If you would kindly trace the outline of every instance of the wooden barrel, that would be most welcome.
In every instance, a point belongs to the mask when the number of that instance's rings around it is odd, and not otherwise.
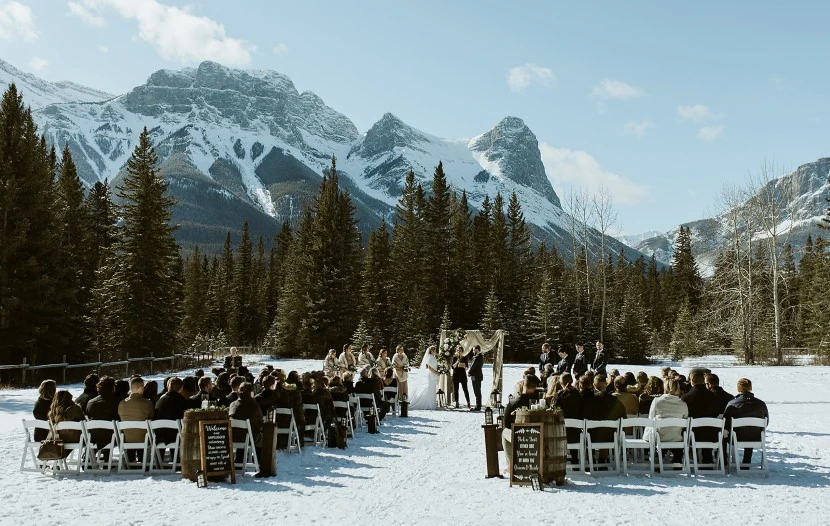
[[[182,421],[182,426],[180,450],[180,454],[183,479],[188,479],[195,482],[197,471],[201,469],[201,454],[199,432],[199,421],[222,420],[229,420],[229,415],[227,410],[223,409],[215,409],[207,410],[197,409],[185,411]]]
[[[558,487],[565,483],[567,464],[567,440],[562,410],[538,410],[534,411],[517,411],[515,423],[543,423],[543,437],[544,445],[542,482],[548,484],[554,482]]]

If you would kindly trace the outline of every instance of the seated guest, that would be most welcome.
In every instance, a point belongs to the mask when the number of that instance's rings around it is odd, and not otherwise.
[[[246,382],[246,378],[242,376],[235,376],[230,380],[231,393],[226,397],[224,406],[229,407],[231,403],[237,400],[238,396],[238,390],[241,385]]]
[[[385,371],[383,378],[383,382],[384,388],[390,387],[397,389],[398,382],[394,375],[394,369],[391,367],[387,367]],[[394,393],[386,394],[387,398],[393,398],[397,395]]]
[[[255,449],[258,459],[261,455],[262,440],[263,418],[262,411],[253,398],[253,385],[244,381],[238,388],[238,398],[230,404],[229,411],[229,417],[233,419],[244,420],[248,420],[250,424]],[[244,429],[233,428],[233,442],[245,442],[247,433]],[[238,450],[236,454],[236,462],[243,462],[244,450]]]
[[[97,388],[98,396],[90,400],[87,405],[87,417],[91,420],[99,420],[112,421],[119,420],[118,409],[120,401],[115,395],[115,379],[111,377],[105,376],[98,381]],[[112,431],[99,429],[90,431],[90,438],[97,448],[105,447],[109,444],[112,437]],[[105,451],[105,459],[108,458],[108,451]]]
[[[262,385],[263,379],[269,376],[271,372],[267,368],[263,368],[260,372],[259,376],[258,376],[254,382],[254,390],[255,396],[259,394],[263,389]]]
[[[524,380],[529,376],[533,376],[536,380],[537,387],[540,383],[540,379],[535,375],[536,369],[533,367],[529,367],[524,371],[522,380],[517,383],[514,388],[514,394],[519,397],[524,391]]]
[[[671,367],[663,367],[661,370],[661,379],[664,383],[665,385],[665,380],[671,377],[672,370]]]
[[[723,414],[727,405],[735,397],[724,390],[719,384],[719,378],[717,374],[712,373],[705,375],[705,386],[717,396],[721,407],[721,412],[718,414]]]
[[[315,382],[309,373],[305,373],[302,378],[302,389],[301,393],[303,404],[316,404],[315,387]]]
[[[242,367],[242,357],[239,353],[237,347],[230,347],[231,354],[225,358],[224,363],[224,370],[238,370],[238,368]]]
[[[639,411],[639,403],[638,399],[634,394],[627,392],[628,382],[626,376],[618,376],[615,380],[615,391],[612,396],[616,397],[624,406],[627,415],[637,415]]]
[[[315,380],[314,390],[318,405],[320,409],[321,415],[324,425],[328,426],[334,417],[334,411],[333,400],[328,388],[329,386],[329,379],[325,376],[321,374],[320,378]]]
[[[119,419],[124,422],[131,421],[141,422],[152,419],[154,415],[154,406],[152,402],[143,396],[144,390],[144,380],[140,377],[133,377],[130,382],[131,393],[127,398],[119,403],[118,409]],[[124,431],[124,440],[131,443],[144,441],[146,431],[138,429],[128,429]],[[142,462],[142,452],[137,450],[129,450],[131,461]]]
[[[193,376],[198,379],[199,378],[203,377],[205,374],[203,369],[196,369]]]
[[[155,420],[179,420],[183,418],[185,411],[191,407],[191,401],[182,396],[183,380],[177,377],[171,377],[167,383],[167,392],[161,396],[155,406],[154,417]],[[160,429],[155,432],[156,440],[161,443],[172,443],[176,438],[176,431],[169,429]]]
[[[571,374],[566,372],[559,376],[559,381],[561,388],[553,397],[550,405],[557,407],[562,411],[564,418],[569,418],[583,420],[583,400],[579,392],[573,385],[573,379]],[[566,431],[568,442],[577,442],[579,439],[580,429],[567,428]],[[578,462],[579,454],[577,450],[571,450],[571,459],[574,463]]]
[[[48,418],[51,424],[56,425],[65,421],[80,422],[86,419],[80,407],[74,403],[71,393],[66,390],[60,390],[55,393],[48,415]],[[59,439],[67,443],[77,443],[80,439],[82,431],[78,430],[63,430],[59,432],[57,438],[49,433],[52,439]],[[67,449],[64,454],[65,459],[71,451]]]
[[[57,390],[55,380],[43,380],[40,385],[38,391],[39,396],[33,409],[33,415],[36,420],[48,421],[50,409]],[[46,439],[48,435],[48,431],[44,429],[34,429],[34,441],[42,441]]]
[[[98,395],[96,386],[99,380],[99,375],[93,373],[86,376],[84,380],[84,389],[82,394],[75,399],[75,403],[86,413],[87,402]]]
[[[147,399],[154,405],[157,401],[159,397],[158,390],[158,384],[156,380],[152,380],[146,382],[144,386],[143,396]]]
[[[534,374],[526,375],[522,383],[523,392],[506,406],[504,417],[504,429],[502,433],[502,442],[508,468],[508,472],[512,463],[512,428],[515,421],[515,412],[521,408],[528,408],[536,401],[536,389],[539,384],[539,379]]]
[[[562,388],[560,381],[558,376],[554,375],[549,379],[549,384],[543,397],[546,407],[551,407],[553,404],[553,400],[555,396]]]
[[[228,405],[227,398],[233,392],[230,383],[230,374],[227,372],[222,372],[217,376],[215,385],[212,388],[210,394],[210,399],[216,401],[217,405],[227,407]]]
[[[346,390],[349,395],[354,394],[354,389],[353,374],[350,372],[345,372],[342,377],[342,382],[343,386]]]
[[[639,409],[638,407],[639,414],[644,415],[648,414],[650,410],[652,402],[654,398],[663,394],[663,380],[655,376],[651,376],[648,380],[642,393],[639,398]]]
[[[289,382],[287,378],[285,381],[281,383],[281,387],[277,392],[277,400],[275,406],[279,408],[284,408],[291,409],[301,440],[303,436],[303,431],[305,427],[305,422],[301,392],[296,384]],[[288,428],[290,425],[290,419],[285,415],[277,415],[277,426],[281,428]],[[287,435],[280,435],[278,438],[278,449],[285,449],[287,446]],[[293,376],[289,374],[291,378],[299,378],[295,371]]]
[[[766,404],[762,401],[754,396],[752,392],[752,384],[750,380],[746,378],[740,378],[737,383],[737,396],[727,404],[724,414],[725,428],[731,430],[731,423],[733,418],[741,418],[752,417],[765,419],[768,425],[769,419],[769,413]],[[759,441],[761,436],[761,428],[744,427],[736,429],[737,439],[740,441]],[[743,451],[742,463],[747,464],[751,462],[753,450],[752,448],[745,448]]]
[[[654,398],[649,413],[649,418],[655,419],[678,418],[688,418],[688,406],[680,397],[682,394],[678,380],[670,378],[665,381],[665,394]],[[666,427],[658,429],[661,441],[668,442],[678,442],[683,440],[683,428],[677,427]],[[643,435],[643,439],[655,441],[654,428],[646,428]],[[682,459],[683,449],[677,449],[672,451],[675,462]]]
[[[190,407],[197,408],[201,407],[204,401],[209,401],[217,402],[213,389],[212,381],[208,376],[204,376],[198,379],[198,385],[199,391],[188,399],[195,403]]]
[[[114,390],[115,396],[120,402],[128,397],[130,393],[130,381],[123,379],[119,379],[121,380],[116,380]]]
[[[615,397],[607,392],[607,388],[605,376],[601,374],[595,374],[593,382],[595,396],[591,398],[584,398],[583,415],[586,420],[617,420],[626,417],[626,410],[622,403]],[[606,428],[590,429],[592,440],[596,442],[608,442],[613,440],[613,430]],[[607,462],[608,450],[601,450],[598,457],[600,463]]]
[[[639,396],[645,391],[645,387],[649,380],[649,377],[646,372],[642,371],[637,373],[635,384],[627,386],[627,391],[630,392],[639,398]]]
[[[718,396],[707,389],[705,385],[705,374],[703,369],[694,369],[691,374],[690,379],[692,385],[691,390],[682,397],[683,401],[687,404],[689,418],[717,418],[721,413],[722,409]],[[694,430],[695,440],[702,442],[714,442],[717,438],[717,430],[710,427],[701,427]],[[711,448],[702,448],[701,462],[705,464],[711,464],[713,460]]]
[[[382,421],[392,405],[383,398],[381,392],[378,388],[377,383],[370,377],[368,368],[364,367],[360,373],[360,380],[354,385],[355,393],[362,394],[372,394],[377,407],[379,420]],[[361,405],[361,408],[365,414],[371,409],[367,406]]]
[[[267,415],[268,411],[277,403],[277,395],[274,389],[276,385],[277,381],[275,377],[268,375],[262,379],[261,386],[262,384],[262,389],[260,393],[255,396],[255,400],[261,409],[264,416]]]
[[[183,385],[181,393],[185,399],[190,399],[195,395],[199,393],[198,381],[202,378],[200,377],[198,378],[194,376],[188,376],[183,379]]]

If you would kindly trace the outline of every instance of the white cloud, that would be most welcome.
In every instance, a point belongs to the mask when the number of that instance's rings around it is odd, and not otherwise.
[[[0,2],[0,40],[10,40],[19,38],[25,41],[29,42],[38,38],[38,34],[35,29],[34,20],[31,9],[27,6],[15,1],[10,1],[6,2]]]
[[[556,78],[553,72],[550,68],[539,66],[535,64],[530,63],[520,66],[514,67],[508,70],[507,79],[507,84],[510,90],[517,93],[522,92],[534,82],[543,86],[550,86],[556,84]]]
[[[99,52],[103,54],[105,54],[109,53],[109,48],[106,46],[102,45],[98,47]]]
[[[627,122],[624,129],[624,133],[627,135],[630,135],[638,137],[643,137],[648,129],[652,128],[654,125],[652,121],[648,119],[642,119],[644,120],[636,121],[632,120]]]
[[[715,115],[708,106],[701,104],[693,104],[695,105],[681,106],[683,105],[677,107],[677,112],[681,119],[699,123],[710,120],[716,120],[722,117],[721,116]]]
[[[67,4],[69,11],[68,16],[74,16],[82,20],[87,25],[93,27],[103,27],[106,25],[106,21],[101,15],[97,14],[80,2],[74,1],[69,1]]]
[[[156,0],[79,0],[77,3],[82,5],[93,17],[102,17],[104,12],[109,9],[114,10],[121,17],[136,21],[138,25],[138,38],[150,44],[162,58],[176,62],[190,64],[206,60],[214,60],[230,66],[243,66],[251,64],[251,55],[257,48],[239,39],[228,37],[222,24],[205,16],[199,16],[177,7],[166,5]]]
[[[624,81],[605,79],[593,88],[593,96],[600,101],[615,100],[626,100],[640,97],[645,94],[642,89],[632,86]]]
[[[614,173],[603,168],[598,161],[585,151],[554,147],[543,142],[540,146],[542,158],[548,177],[558,193],[562,191],[563,186],[582,187],[591,192],[597,192],[603,187],[607,188],[614,197],[615,201],[621,204],[635,204],[643,201],[649,196],[649,190],[644,186],[638,184],[624,176]]]
[[[717,126],[709,126],[699,127],[697,137],[702,140],[707,142],[711,142],[716,140],[724,135],[724,126],[721,125]]]
[[[289,49],[287,45],[283,43],[277,43],[273,48],[273,53],[276,54],[282,54],[287,53]]]
[[[30,67],[36,71],[40,72],[44,70],[48,66],[49,62],[45,59],[40,57],[33,57],[29,62]]]

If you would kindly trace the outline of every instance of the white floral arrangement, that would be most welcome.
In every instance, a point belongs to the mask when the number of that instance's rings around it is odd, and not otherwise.
[[[466,332],[460,328],[448,333],[437,355],[438,362],[448,362],[458,344],[466,338]]]

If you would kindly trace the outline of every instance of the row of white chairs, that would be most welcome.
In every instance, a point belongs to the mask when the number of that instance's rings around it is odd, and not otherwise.
[[[602,466],[607,472],[628,474],[629,468],[643,467],[653,474],[656,463],[660,473],[665,474],[667,468],[679,468],[679,473],[692,473],[699,476],[702,468],[712,473],[726,474],[726,455],[723,438],[726,430],[723,418],[677,418],[653,419],[645,417],[633,417],[617,420],[596,420],[565,419],[565,428],[579,430],[579,440],[567,444],[568,451],[578,451],[578,463],[572,463],[568,457],[568,469],[574,471],[596,473],[598,467],[594,459],[594,451],[608,450],[608,462]],[[740,441],[734,432],[730,433],[729,442],[730,465],[738,474],[743,469],[759,467],[764,476],[768,476],[765,430],[768,421],[762,418],[736,418],[731,421],[731,430],[744,427],[760,429],[760,439],[751,441]],[[760,452],[760,461],[757,465],[752,463],[744,464],[738,456],[739,449],[751,448]],[[660,429],[672,429],[680,432],[682,439],[678,441],[663,441],[660,435]],[[696,439],[695,430],[710,428],[710,433],[716,435],[716,440],[703,442]],[[682,450],[682,456],[669,464],[664,461],[665,450]],[[592,439],[591,431],[605,429],[611,440],[598,442]],[[711,450],[713,463],[701,463],[702,450]],[[652,430],[648,435],[646,429]]]

